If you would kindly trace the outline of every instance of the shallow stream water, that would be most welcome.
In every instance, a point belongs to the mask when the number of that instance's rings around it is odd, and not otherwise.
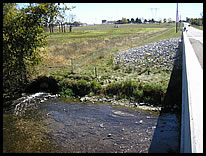
[[[66,99],[57,98],[45,101],[36,105],[30,109],[27,109],[21,116],[15,114],[13,110],[8,111],[3,113],[3,152],[55,152],[66,153],[70,152],[77,153],[95,153],[99,152],[108,153],[117,153],[128,152],[147,153],[151,147],[159,117],[159,113],[150,111],[151,112],[142,111],[120,106],[114,106],[110,104],[89,104],[74,102],[67,102]],[[175,124],[174,127],[178,128]]]

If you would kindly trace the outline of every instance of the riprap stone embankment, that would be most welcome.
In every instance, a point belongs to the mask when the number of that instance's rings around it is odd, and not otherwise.
[[[162,40],[152,43],[146,44],[142,46],[137,47],[126,50],[119,53],[118,53],[114,59],[115,64],[119,64],[124,66],[133,65],[136,67],[141,66],[146,66],[147,64],[147,60],[150,64],[150,65],[158,67],[165,67],[170,70],[172,70],[173,64],[175,59],[179,57],[177,54],[178,46],[178,45],[180,38],[172,38],[168,39]],[[147,54],[147,59],[145,56],[146,52]]]

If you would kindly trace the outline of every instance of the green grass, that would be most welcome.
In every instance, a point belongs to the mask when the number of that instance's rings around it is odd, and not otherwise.
[[[70,33],[54,32],[49,38],[49,46],[53,46],[61,44],[67,44],[71,43],[80,42],[91,40],[97,40],[105,38],[109,39],[114,38],[125,37],[129,35],[135,35],[135,33],[145,33],[149,31],[159,31],[166,28],[144,28],[136,26],[137,27],[132,27],[121,25],[119,29],[115,28],[113,28],[113,25],[108,25],[111,27],[106,26],[106,27],[99,26],[95,26],[100,28],[96,30],[96,29],[87,30],[87,27],[79,29],[80,28],[74,28],[72,32]]]

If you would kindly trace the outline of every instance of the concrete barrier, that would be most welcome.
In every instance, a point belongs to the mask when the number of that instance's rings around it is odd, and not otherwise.
[[[183,32],[183,61],[182,80],[182,109],[181,130],[181,135],[180,152],[183,153],[203,153],[203,71],[198,60],[193,48],[187,36],[186,32]]]

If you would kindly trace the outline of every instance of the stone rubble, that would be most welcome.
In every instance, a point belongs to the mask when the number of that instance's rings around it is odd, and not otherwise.
[[[146,66],[147,65],[147,61],[149,61],[150,65],[157,67],[165,67],[169,70],[172,70],[174,60],[179,57],[177,54],[178,47],[178,43],[181,41],[180,38],[172,38],[168,39],[162,40],[156,42],[147,44],[142,46],[137,47],[123,51],[122,51],[115,56],[114,61],[115,64],[119,64],[124,66],[133,65],[136,67],[142,66]]]
[[[89,97],[88,95],[85,96],[78,99],[82,102],[83,102],[100,103],[98,102],[107,103],[111,103],[113,105],[120,105],[128,107],[134,107],[142,110],[157,111],[161,111],[161,107],[156,106],[152,106],[145,103],[139,103],[130,101],[126,99],[123,99],[117,100],[115,96],[112,98],[107,98],[96,96]]]

